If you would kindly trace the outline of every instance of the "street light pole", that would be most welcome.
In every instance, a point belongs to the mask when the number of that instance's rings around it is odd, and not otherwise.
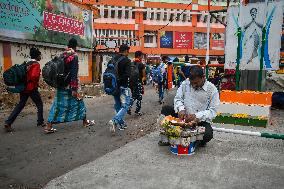
[[[205,69],[206,73],[206,79],[210,78],[209,77],[209,66],[208,68],[209,61],[209,57],[210,41],[210,17],[211,19],[210,10],[210,6],[211,0],[208,0],[208,12],[207,27],[207,44],[206,59],[206,65]]]

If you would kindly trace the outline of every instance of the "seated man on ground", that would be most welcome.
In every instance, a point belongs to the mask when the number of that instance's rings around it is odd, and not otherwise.
[[[198,66],[193,66],[190,70],[189,76],[187,80],[183,81],[181,85],[178,89],[176,95],[174,99],[174,112],[169,105],[163,107],[161,113],[167,116],[168,115],[177,116],[178,113],[178,117],[186,122],[195,122],[199,125],[205,127],[205,133],[202,141],[199,142],[198,146],[205,146],[213,137],[213,130],[210,123],[217,115],[217,108],[220,103],[218,90],[213,84],[206,80],[203,69]],[[169,143],[164,141],[159,141],[159,145],[163,146],[165,145],[169,145]]]

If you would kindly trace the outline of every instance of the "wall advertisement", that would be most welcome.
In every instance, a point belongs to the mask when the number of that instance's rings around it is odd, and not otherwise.
[[[283,19],[283,11],[284,1],[278,1],[280,2],[258,3],[253,3],[243,6],[241,12],[238,6],[230,7],[227,14],[228,24],[226,28],[226,44],[225,53],[226,55],[225,68],[230,69],[236,68],[237,62],[240,62],[239,66],[240,70],[259,70],[262,62],[263,64],[263,69],[268,70],[275,70],[279,69],[282,27]],[[238,50],[238,37],[239,36],[240,45]],[[238,58],[237,54],[239,50],[240,55]],[[240,35],[237,36],[236,33]]]
[[[163,31],[161,32],[160,43],[160,47],[163,48],[173,48],[173,32],[167,31]]]
[[[70,3],[67,3],[61,0],[8,0],[0,0],[0,36],[6,38],[12,38],[17,39],[51,43],[53,44],[66,45],[69,39],[72,37],[76,38],[80,47],[92,49],[92,11],[83,9]]]
[[[190,32],[175,32],[175,39],[174,48],[183,49],[192,49],[192,33]]]
[[[211,46],[212,44],[212,49],[215,50],[224,50],[225,44],[225,35],[222,33],[213,33],[212,35]]]

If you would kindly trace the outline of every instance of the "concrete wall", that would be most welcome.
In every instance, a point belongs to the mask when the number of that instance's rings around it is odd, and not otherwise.
[[[4,64],[3,52],[3,48],[1,44],[0,45],[0,74],[2,75],[4,67],[3,68]]]
[[[42,53],[42,60],[40,61],[41,67],[42,69],[45,64],[46,63],[54,57],[61,54],[64,50],[59,48],[42,46],[37,45],[21,44],[20,43],[0,42],[0,60],[1,64],[0,65],[4,65],[3,68],[5,70],[7,69],[11,66],[15,64],[20,64],[25,61],[29,58],[29,52],[31,47],[37,47]],[[79,58],[79,73],[80,79],[83,83],[87,83],[92,82],[92,57],[90,52],[83,52],[78,51],[77,53]],[[4,52],[1,56],[1,52]]]

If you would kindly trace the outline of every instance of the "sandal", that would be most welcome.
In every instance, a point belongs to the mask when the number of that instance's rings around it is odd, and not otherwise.
[[[16,130],[10,126],[12,125],[4,125],[4,130],[9,133],[10,132],[12,132]]]
[[[53,128],[47,129],[45,127],[44,131],[46,135],[47,134],[55,133],[57,130]]]
[[[93,120],[86,120],[85,122],[84,120],[83,126],[86,127],[92,126],[95,125],[95,121]]]

